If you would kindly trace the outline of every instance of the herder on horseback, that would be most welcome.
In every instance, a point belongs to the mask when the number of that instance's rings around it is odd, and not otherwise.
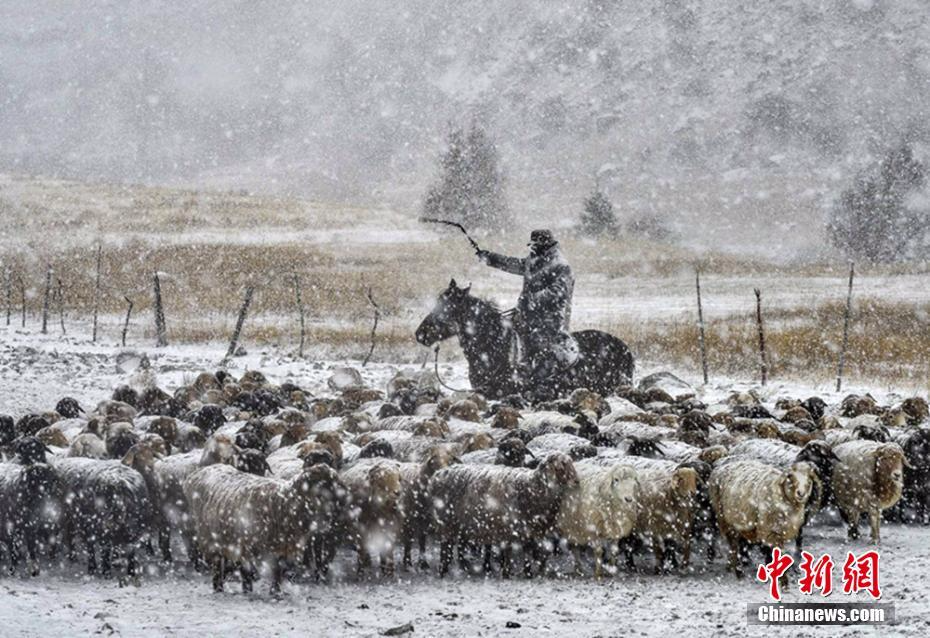
[[[415,338],[422,345],[435,346],[438,363],[438,343],[456,336],[468,363],[469,380],[473,389],[489,398],[498,399],[517,393],[534,402],[546,401],[566,395],[581,387],[604,395],[632,382],[635,364],[634,357],[625,343],[612,335],[598,330],[569,331],[574,277],[551,232],[539,229],[531,234],[530,253],[526,258],[513,258],[482,250],[459,222],[425,218],[421,221],[456,227],[465,235],[481,260],[491,266],[525,277],[515,317],[501,311],[492,303],[471,295],[471,286],[460,287],[453,278],[446,289],[439,294],[434,307],[416,329]],[[521,353],[517,360],[511,356],[515,349]]]
[[[480,249],[476,250],[477,257],[489,266],[523,277],[523,285],[512,324],[520,339],[520,358],[519,375],[525,387],[535,387],[574,365],[578,359],[578,346],[570,331],[570,324],[574,279],[571,268],[563,255],[555,238],[550,230],[533,230],[530,236],[530,254],[524,258],[511,257]]]

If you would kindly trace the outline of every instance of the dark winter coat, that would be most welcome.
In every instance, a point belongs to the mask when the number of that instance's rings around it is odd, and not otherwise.
[[[577,355],[577,346],[569,331],[574,280],[572,271],[556,243],[538,254],[532,253],[525,258],[510,257],[491,252],[482,252],[483,260],[490,266],[509,273],[523,276],[523,285],[517,308],[522,325],[518,328],[529,358],[533,358],[538,352],[548,351],[555,355],[561,363],[572,363]]]

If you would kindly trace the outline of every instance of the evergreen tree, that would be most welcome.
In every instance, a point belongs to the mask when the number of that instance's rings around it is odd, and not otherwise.
[[[440,160],[441,172],[440,180],[429,188],[424,204],[425,216],[457,221],[471,229],[497,230],[509,226],[510,218],[504,193],[505,180],[499,165],[499,156],[494,142],[483,128],[473,124],[468,132],[461,128],[455,128],[450,132],[445,150]]]
[[[612,204],[602,191],[597,189],[584,201],[584,209],[581,215],[580,224],[580,230],[584,235],[595,237],[607,234],[614,235],[617,231],[617,221]]]
[[[930,214],[925,210],[914,210],[906,206],[906,197],[924,184],[925,177],[923,165],[914,158],[909,146],[905,143],[889,152],[873,172],[859,175],[851,186],[843,192],[834,207],[827,228],[830,241],[852,259],[874,262],[887,262],[905,259],[922,249]]]

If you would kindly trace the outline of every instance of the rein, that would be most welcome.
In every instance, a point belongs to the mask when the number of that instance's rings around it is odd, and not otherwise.
[[[439,373],[438,360],[440,349],[439,343],[436,344],[434,351],[434,372],[437,379],[441,386],[453,392],[471,392],[471,389],[457,389],[446,384],[442,379]]]

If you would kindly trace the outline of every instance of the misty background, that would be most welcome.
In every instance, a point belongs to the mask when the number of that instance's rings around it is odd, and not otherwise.
[[[243,189],[357,203],[382,203],[418,211],[450,127],[479,121],[498,143],[511,207],[526,225],[571,221],[596,183],[607,191],[621,215],[653,214],[669,221],[693,243],[731,243],[776,255],[816,253],[822,246],[821,221],[833,200],[855,174],[906,137],[921,157],[930,130],[925,106],[930,95],[930,9],[924,0],[779,0],[753,4],[734,0],[588,1],[582,2],[441,0],[305,2],[268,1],[167,3],[133,0],[113,2],[6,0],[0,7],[0,171],[87,179]]]

